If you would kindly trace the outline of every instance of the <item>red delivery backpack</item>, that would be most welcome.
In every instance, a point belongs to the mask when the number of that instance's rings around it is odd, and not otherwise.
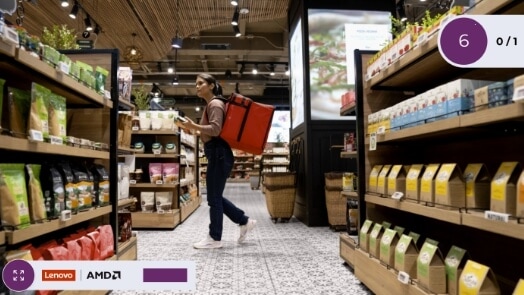
[[[232,93],[229,99],[225,100],[225,117],[221,132],[219,136],[227,142],[231,148],[237,149],[257,155],[262,154],[266,144],[275,108],[274,106],[255,102],[251,99],[240,94]]]

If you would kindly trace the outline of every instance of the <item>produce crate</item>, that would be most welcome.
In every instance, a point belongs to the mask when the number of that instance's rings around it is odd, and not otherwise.
[[[347,221],[346,220],[346,199],[341,193],[341,189],[333,189],[327,186],[325,188],[325,197],[328,216],[328,222],[330,226],[335,227],[339,226],[346,225]]]
[[[279,217],[281,221],[286,222],[293,216],[296,188],[293,186],[282,186],[272,185],[274,186],[265,185],[265,195],[268,211],[274,223],[276,223]]]

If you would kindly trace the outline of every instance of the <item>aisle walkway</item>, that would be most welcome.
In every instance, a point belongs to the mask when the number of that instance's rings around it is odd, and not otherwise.
[[[251,217],[258,220],[256,228],[247,238],[244,244],[238,245],[236,241],[239,234],[239,228],[228,219],[224,218],[223,249],[197,250],[192,248],[192,244],[207,235],[209,219],[207,203],[205,199],[199,209],[173,231],[139,231],[138,248],[138,260],[191,260],[197,263],[197,291],[193,293],[158,292],[154,294],[179,294],[278,295],[348,295],[365,295],[369,294],[343,263],[339,255],[339,234],[332,231],[327,227],[308,227],[294,218],[288,223],[273,223],[269,218],[263,194],[258,190],[252,191],[249,184],[227,184],[225,195]],[[114,292],[111,294],[147,294],[136,292]]]

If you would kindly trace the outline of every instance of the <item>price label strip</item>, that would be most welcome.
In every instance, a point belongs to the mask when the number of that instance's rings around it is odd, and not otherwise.
[[[521,29],[524,24],[524,15],[464,15],[452,18],[444,24],[439,33],[438,43],[439,51],[443,58],[450,64],[457,67],[468,68],[524,68],[524,59],[521,58],[524,51],[524,31]]]

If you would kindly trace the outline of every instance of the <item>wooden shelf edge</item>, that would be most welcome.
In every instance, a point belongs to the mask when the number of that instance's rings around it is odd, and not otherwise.
[[[130,247],[137,244],[137,237],[133,236],[124,242],[119,242],[117,246],[117,253],[119,253],[123,252],[129,248]]]
[[[118,200],[118,208],[123,208],[131,205],[137,202],[137,199],[135,198],[130,198],[128,199],[124,199]]]
[[[4,41],[1,37],[0,40],[0,54],[2,54],[11,57],[15,57],[16,47],[14,44]]]
[[[398,140],[415,138],[418,136],[426,136],[434,134],[441,132],[448,132],[451,130],[460,128],[460,116],[450,118],[441,120],[425,124],[387,133],[383,135],[378,135],[378,142],[385,142]]]
[[[352,191],[346,191],[342,190],[341,193],[341,195],[351,198],[358,198],[358,192]]]
[[[137,131],[133,131],[132,134],[135,135],[173,135],[173,136],[177,135],[177,131],[173,130],[139,130]]]
[[[133,104],[130,102],[125,100],[119,99],[119,104],[123,105],[129,109],[132,110],[135,108],[134,104]]]
[[[341,151],[340,153],[340,157],[343,158],[356,158],[358,154],[357,155],[357,151],[351,151],[349,152],[345,151]]]
[[[132,218],[133,228],[146,228],[169,229],[174,229],[180,222],[180,209],[173,209],[173,212],[161,214],[153,213],[136,212],[132,212]]]
[[[520,119],[524,118],[524,103],[513,103],[511,104],[479,111],[464,115],[460,116],[460,127],[469,127],[480,126],[478,125],[493,123],[515,119]]]
[[[6,243],[5,231],[4,233],[4,231],[0,231],[0,245],[2,245]]]
[[[135,184],[130,184],[130,188],[170,188],[175,188],[180,184],[160,184],[142,183],[139,183]]]
[[[71,219],[63,222],[57,219],[53,220],[43,223],[30,225],[28,228],[12,231],[6,231],[6,237],[9,244],[17,244],[39,236],[43,233],[48,233],[52,232],[86,221],[108,214],[113,211],[111,206],[106,206],[93,209],[73,215]]]
[[[485,219],[484,214],[479,212],[473,213],[462,213],[462,224],[466,226],[502,235],[510,237],[517,239],[524,240],[524,224],[519,224],[515,221],[511,220],[507,223]]]
[[[366,194],[365,199],[366,202],[399,210],[414,214],[423,216],[455,224],[461,224],[461,213],[457,211],[453,210],[449,210],[432,207],[425,206],[420,204],[408,201],[397,201],[393,199],[389,198],[385,198],[373,195]]]
[[[138,158],[178,158],[179,156],[179,154],[165,154],[167,153],[160,154],[142,153],[135,153],[135,157]]]
[[[0,149],[4,149],[23,152],[30,152],[46,154],[52,154],[87,158],[106,159],[110,159],[110,153],[105,151],[100,151],[64,145],[57,145],[44,142],[33,142],[26,139],[2,135],[0,135]]]
[[[356,102],[353,102],[340,108],[340,115],[343,116],[355,115],[356,106]]]

